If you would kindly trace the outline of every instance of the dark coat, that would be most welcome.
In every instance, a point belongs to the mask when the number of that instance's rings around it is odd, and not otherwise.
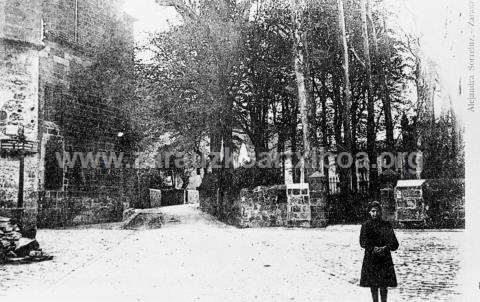
[[[399,245],[394,232],[392,225],[388,222],[380,219],[375,221],[371,219],[362,225],[360,236],[360,246],[365,249],[365,251],[361,273],[360,286],[365,287],[397,287],[397,281],[394,266],[391,255],[391,251],[397,250]],[[384,245],[388,248],[380,255],[373,252],[374,247],[383,247]]]

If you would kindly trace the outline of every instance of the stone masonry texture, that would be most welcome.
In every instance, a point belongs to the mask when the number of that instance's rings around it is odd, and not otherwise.
[[[315,228],[326,227],[327,223],[326,197],[326,181],[322,175],[312,174],[309,179],[309,183],[304,185],[288,185],[258,186],[252,189],[248,188],[241,189],[238,193],[226,191],[222,197],[218,190],[211,189],[217,187],[216,177],[212,174],[206,174],[199,189],[199,204],[201,210],[212,215],[229,224],[241,227],[311,227]]]
[[[225,194],[223,203],[219,202],[218,197],[203,190],[199,190],[200,196],[200,208],[204,211],[215,216],[228,223],[240,227],[260,227],[301,226],[310,227],[311,217],[308,196],[303,196],[287,199],[287,187],[283,185],[269,186],[259,186],[252,189],[242,189],[238,195],[230,194]]]
[[[123,129],[123,121],[120,113],[96,100],[90,100],[88,104],[78,102],[69,97],[67,92],[70,85],[68,75],[73,66],[91,64],[91,55],[102,42],[102,37],[107,31],[116,33],[133,44],[132,19],[121,12],[122,0],[0,0],[0,139],[12,138],[13,130],[23,126],[28,140],[34,142],[37,153],[25,157],[24,190],[24,206],[29,213],[38,213],[39,226],[58,226],[119,220],[123,209],[131,204],[131,198],[135,197],[134,182],[137,173],[132,169],[92,169],[57,167],[53,157],[56,152],[126,152],[116,134]],[[7,152],[0,152],[0,208],[5,214],[16,207],[19,181],[19,158]],[[37,215],[25,215],[35,220]]]

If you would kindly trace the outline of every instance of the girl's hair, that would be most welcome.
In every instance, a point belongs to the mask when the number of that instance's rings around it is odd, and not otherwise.
[[[377,201],[372,201],[369,206],[369,210],[374,209],[372,208],[376,208],[378,211],[382,211],[382,209],[381,204]]]

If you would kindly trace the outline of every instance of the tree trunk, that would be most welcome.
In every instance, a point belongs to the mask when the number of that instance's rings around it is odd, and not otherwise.
[[[321,148],[320,147],[320,143],[318,135],[318,124],[317,119],[318,121],[317,112],[318,108],[317,105],[315,93],[312,94],[310,98],[310,111],[309,117],[310,133],[310,137],[311,143],[315,149]],[[318,88],[315,82],[315,77],[313,73],[312,72],[310,76],[311,80],[311,85],[313,89],[313,92],[314,92],[316,91],[319,98],[322,98],[322,92]],[[314,167],[315,169],[316,171],[316,167]]]
[[[366,0],[361,0],[361,14],[362,26],[363,46],[366,69],[367,85],[366,89],[367,93],[367,148],[370,164],[370,190],[376,197],[377,191],[377,185],[378,171],[376,166],[377,160],[375,145],[376,136],[375,129],[375,114],[374,101],[373,88],[371,64],[370,53],[370,49],[367,23]]]
[[[327,124],[327,104],[326,106],[327,99],[327,95],[326,78],[326,74],[324,71],[321,76],[321,83],[322,87],[320,89],[321,114],[320,119],[321,117],[322,143],[323,148],[324,147],[328,147],[328,143]]]
[[[263,137],[260,137],[252,141],[253,145],[254,145],[255,157],[255,158],[257,162],[261,160],[264,155],[268,150],[267,146],[265,145],[265,141]]]
[[[320,89],[315,81],[315,76],[313,72],[311,72],[311,76],[312,82],[313,92],[316,92],[316,94],[320,100],[321,113],[320,114],[320,122],[318,122],[317,112],[318,106],[316,100],[315,94],[313,94],[312,104],[311,109],[312,122],[310,124],[313,128],[311,136],[312,140],[312,143],[317,153],[313,155],[317,157],[318,160],[319,151],[323,149],[328,145],[327,134],[326,108],[326,104],[327,92],[325,87],[326,77],[325,72],[320,73],[320,82],[321,86]],[[316,166],[312,167],[315,171],[319,171],[319,163],[315,162]],[[322,139],[321,138],[321,142],[319,138],[318,130],[320,130]]]
[[[377,34],[371,10],[371,2],[372,1],[368,0],[367,7],[367,13],[371,23],[373,43],[376,61],[377,69],[379,72],[379,83],[381,87],[383,108],[385,119],[386,134],[387,146],[387,150],[393,153],[395,150],[394,141],[393,122],[391,108],[391,99],[389,90],[388,81],[385,70],[382,65],[382,56],[379,51],[378,43],[377,38]],[[389,56],[387,53],[386,59],[389,60]]]
[[[292,175],[294,183],[300,182],[300,174],[298,169],[297,168],[299,160],[297,156],[298,147],[297,146],[297,127],[298,126],[294,125],[290,127],[290,131],[291,151],[291,155],[292,171]]]
[[[322,111],[321,112],[321,120],[322,142],[322,146],[324,150],[328,149],[329,145],[328,143],[327,124],[327,108],[326,104],[327,98],[326,75],[324,71],[321,76],[321,85],[322,85],[321,89],[320,98]],[[328,164],[329,166],[328,158],[324,159],[324,170],[323,172],[327,180],[329,179],[329,173]]]
[[[293,33],[294,43],[294,68],[296,77],[298,92],[298,97],[299,109],[301,118],[303,146],[304,156],[308,157],[310,151],[307,104],[308,97],[306,88],[304,67],[305,69],[304,50],[304,40],[302,37],[303,33],[302,22],[304,0],[291,0],[292,19],[292,23],[294,27]],[[305,183],[305,172],[306,165],[305,158],[301,159],[301,177],[300,182]]]
[[[354,100],[352,103],[351,114],[352,122],[351,120],[352,125],[351,129],[352,137],[352,144],[351,151],[352,149],[352,154],[356,155],[358,151],[357,144],[357,129],[359,118],[357,114],[358,106],[358,100],[354,97],[355,102]],[[352,179],[352,189],[355,194],[357,191],[357,185],[358,181],[357,180],[356,166],[355,157],[351,167]]]
[[[351,153],[352,149],[351,124],[351,97],[352,97],[350,80],[349,73],[349,58],[346,29],[343,0],[337,0],[338,10],[338,16],[340,29],[342,48],[343,46],[343,60],[342,64],[343,68],[344,88],[344,102],[342,118],[344,127],[345,149],[344,151]],[[347,168],[345,172],[345,185],[344,190],[346,190],[345,194],[348,196],[351,190],[352,182],[352,177],[351,170]]]
[[[277,153],[279,155],[278,159],[280,162],[282,177],[282,179],[285,179],[285,158],[283,155],[285,152],[285,141],[286,143],[285,135],[283,130],[280,130],[278,134]]]
[[[333,90],[332,97],[334,104],[334,136],[336,144],[337,151],[341,150],[339,146],[343,146],[342,129],[342,122],[343,112],[342,108],[343,106],[341,93],[340,88],[340,81],[339,76],[338,78],[334,72],[333,79]]]
[[[310,30],[312,26],[310,18],[303,27],[302,41],[304,48],[304,56],[305,58],[303,66],[306,79],[307,103],[307,111],[309,111],[308,118],[307,118],[310,149],[311,150],[313,145],[313,149],[317,150],[321,147],[320,144],[318,134],[317,109],[317,104],[316,100],[315,91],[319,92],[315,80],[315,74],[314,74],[310,59],[309,42],[308,44],[309,38],[307,34]],[[316,171],[318,167],[310,167]]]

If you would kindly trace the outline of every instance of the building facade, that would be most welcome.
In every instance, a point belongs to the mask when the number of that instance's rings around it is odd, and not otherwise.
[[[18,129],[23,129],[27,140],[33,143],[35,151],[25,156],[24,165],[24,207],[29,214],[38,217],[39,226],[54,226],[108,221],[120,219],[122,210],[130,202],[123,192],[128,189],[127,183],[129,179],[124,171],[112,173],[104,169],[83,169],[77,166],[68,168],[61,165],[57,155],[67,152],[94,151],[114,152],[119,150],[120,141],[117,135],[123,128],[119,111],[100,102],[92,101],[87,104],[69,97],[68,92],[70,85],[69,74],[76,65],[87,66],[92,62],[94,52],[103,44],[106,35],[116,35],[133,45],[133,20],[122,12],[122,0],[0,0],[0,138],[4,142],[15,137]],[[8,210],[18,207],[18,196],[20,165],[20,159],[6,150],[4,143],[0,155],[0,215],[8,215]]]

